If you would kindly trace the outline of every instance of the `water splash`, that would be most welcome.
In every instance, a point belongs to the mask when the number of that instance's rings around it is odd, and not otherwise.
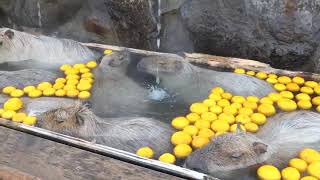
[[[161,42],[160,38],[161,28],[161,0],[158,0],[158,16],[157,31],[158,36],[157,39],[157,49],[160,49]]]
[[[38,25],[40,29],[42,26],[42,20],[41,9],[40,0],[37,1],[38,16]]]
[[[158,63],[157,65],[156,78],[156,84],[159,85],[160,83],[160,79],[159,74]]]
[[[163,89],[156,86],[151,86],[151,88],[149,90],[148,98],[152,100],[160,101],[168,97],[169,97],[168,93]]]

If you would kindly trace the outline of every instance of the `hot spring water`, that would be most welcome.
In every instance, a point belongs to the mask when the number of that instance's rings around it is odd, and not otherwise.
[[[169,94],[163,89],[159,87],[160,81],[159,76],[157,76],[156,79],[156,84],[155,86],[151,86],[148,97],[152,100],[158,101],[162,101],[164,99],[169,97]],[[161,42],[161,36],[160,38],[161,30],[161,0],[158,0],[157,8],[158,6],[157,13],[158,18],[157,27],[157,36],[157,50],[161,49],[160,48]]]

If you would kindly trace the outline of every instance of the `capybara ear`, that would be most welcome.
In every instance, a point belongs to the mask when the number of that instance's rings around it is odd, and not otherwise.
[[[76,123],[80,126],[84,125],[84,121],[81,116],[77,115],[76,116]]]
[[[8,31],[5,31],[4,35],[8,37],[9,39],[13,39],[14,35],[14,32],[10,30],[6,30]]]
[[[255,142],[251,145],[253,145],[253,149],[257,155],[260,155],[266,153],[267,151],[268,146],[266,144],[259,142]]]

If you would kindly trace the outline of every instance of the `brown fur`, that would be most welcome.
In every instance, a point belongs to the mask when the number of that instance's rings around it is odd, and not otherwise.
[[[306,147],[312,148],[320,150],[320,114],[309,111],[297,111],[289,113],[280,113],[269,119],[267,124],[255,135],[248,133],[241,132],[222,135],[215,139],[203,148],[195,151],[186,159],[186,167],[210,174],[213,176],[224,179],[256,179],[255,175],[258,166],[263,163],[272,164],[280,168],[284,168],[287,164],[290,158],[296,157],[299,151]]]
[[[84,139],[115,148],[133,153],[140,148],[144,146],[150,146],[155,152],[155,157],[157,157],[163,153],[168,152],[172,149],[170,141],[170,137],[174,130],[167,124],[158,121],[154,119],[139,117],[141,118],[132,118],[102,119],[96,116],[87,108],[79,104],[56,109],[46,112],[39,116],[39,126],[46,129]]]
[[[183,100],[190,104],[202,100],[207,97],[213,87],[219,86],[231,93],[236,95],[247,96],[251,95],[255,96],[262,97],[274,91],[271,85],[264,81],[253,77],[226,72],[222,72],[201,68],[193,65],[180,56],[174,55],[165,55],[161,56],[152,56],[144,58],[140,61],[137,67],[141,72],[149,73],[160,78],[160,85],[171,93],[176,95],[181,100]]]

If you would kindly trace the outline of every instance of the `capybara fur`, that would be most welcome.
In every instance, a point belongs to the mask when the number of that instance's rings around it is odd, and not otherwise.
[[[43,128],[67,135],[76,137],[91,141],[111,147],[134,153],[141,147],[147,146],[153,149],[155,154],[155,158],[166,152],[169,152],[173,149],[170,141],[170,136],[174,131],[169,124],[166,124],[154,119],[141,117],[126,118],[102,119],[95,115],[86,107],[78,103],[72,105],[52,110],[44,113],[39,116],[39,126]]]
[[[49,71],[37,69],[24,69],[26,70],[10,71],[0,71],[0,89],[1,89],[7,86],[13,86],[17,88],[23,88],[26,86],[33,85],[37,85],[42,82],[54,82],[55,79],[58,78],[58,74]]]
[[[189,105],[181,101],[177,101],[174,97],[170,97],[163,100],[154,100],[149,97],[151,87],[154,85],[149,82],[153,82],[154,79],[152,75],[146,73],[140,72],[136,69],[137,63],[140,59],[137,55],[125,51],[123,52],[114,52],[111,54],[103,57],[98,67],[94,71],[95,79],[95,83],[92,90],[92,97],[90,101],[92,105],[92,111],[97,115],[101,117],[120,117],[127,116],[148,117],[166,119],[174,118],[178,114],[183,114],[187,112]]]
[[[214,139],[206,146],[201,149],[194,151],[186,160],[185,164],[187,168],[193,169],[205,173],[207,173],[215,177],[223,179],[257,179],[256,175],[256,171],[259,166],[263,164],[271,164],[276,166],[281,169],[285,167],[290,159],[297,157],[299,152],[305,148],[312,148],[320,151],[320,114],[309,111],[293,111],[295,112],[284,113],[280,113],[269,119],[266,125],[261,128],[256,135],[244,132],[230,133],[220,136]]]
[[[59,39],[51,37],[40,35],[38,36],[22,32],[7,28],[0,28],[0,64],[5,63],[10,63],[17,66],[24,67],[29,66],[28,68],[36,67],[39,68],[50,68],[48,69],[56,68],[63,64],[73,64],[82,62],[86,62],[90,60],[94,60],[98,57],[95,53],[88,48],[75,41],[67,39]]]
[[[177,55],[164,55],[162,56],[150,56],[142,59],[137,66],[138,70],[144,72],[149,73],[155,76],[159,77],[161,86],[166,89],[172,94],[175,94],[180,100],[184,100],[190,104],[205,99],[209,94],[211,89],[218,86],[222,87],[226,91],[235,95],[248,96],[255,96],[262,97],[274,91],[270,84],[262,80],[249,76],[226,72],[222,72],[201,68],[191,64],[181,57]]]

